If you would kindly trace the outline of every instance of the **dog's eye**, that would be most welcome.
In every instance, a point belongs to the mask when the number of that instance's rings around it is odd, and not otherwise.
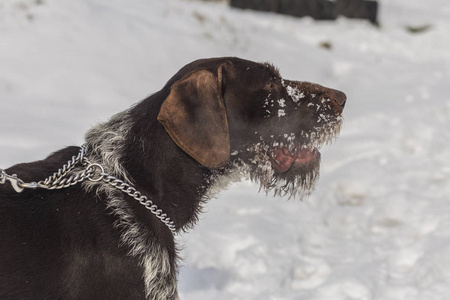
[[[271,81],[270,81],[266,83],[265,88],[266,89],[272,89],[274,87],[274,83]]]

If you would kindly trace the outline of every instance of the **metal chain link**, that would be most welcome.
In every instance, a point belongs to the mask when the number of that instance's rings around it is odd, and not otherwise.
[[[87,149],[87,145],[85,144],[80,147],[80,151],[77,156],[73,156],[66,164],[51,176],[38,182],[26,183],[18,178],[16,174],[9,175],[2,169],[0,169],[0,184],[5,184],[7,179],[16,192],[20,193],[26,188],[34,189],[41,188],[50,190],[66,188],[81,182],[87,179],[93,182],[97,182],[102,181],[123,192],[135,199],[159,219],[175,234],[176,228],[174,222],[160,209],[152,201],[142,194],[129,184],[105,172],[103,167],[99,164],[90,162],[85,156]],[[70,177],[66,178],[70,171],[74,169],[77,164],[81,164],[82,166],[86,166],[83,171],[73,174]]]
[[[38,187],[48,189],[59,189],[68,187],[84,180],[92,175],[92,170],[89,172],[87,167],[83,172],[73,175],[68,178],[64,178],[68,172],[69,172],[79,163],[84,164],[85,157],[84,156],[87,149],[87,145],[83,144],[80,148],[80,150],[77,156],[73,156],[65,165],[52,175],[44,180],[38,182]]]
[[[172,232],[176,232],[176,227],[173,221],[156,205],[149,199],[138,191],[132,186],[117,178],[106,173],[102,173],[103,178],[102,178],[104,182],[109,184],[115,188],[127,194],[132,197],[149,210],[167,226]]]

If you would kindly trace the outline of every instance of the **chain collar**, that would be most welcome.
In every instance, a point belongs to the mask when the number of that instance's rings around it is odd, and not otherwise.
[[[51,190],[66,188],[86,180],[94,182],[98,182],[102,181],[123,192],[135,199],[159,219],[175,234],[176,227],[173,221],[149,199],[138,191],[131,185],[105,172],[103,167],[97,163],[91,163],[85,156],[87,149],[87,145],[85,144],[80,147],[78,155],[73,157],[60,169],[51,176],[38,182],[27,183],[18,178],[16,174],[8,175],[4,170],[0,169],[0,185],[4,185],[8,180],[16,192],[20,193],[25,189],[35,189],[39,188]],[[77,165],[85,167],[82,171],[71,175],[67,174]]]

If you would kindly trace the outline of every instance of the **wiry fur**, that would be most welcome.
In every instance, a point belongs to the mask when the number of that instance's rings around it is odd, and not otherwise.
[[[144,271],[143,276],[145,287],[145,294],[148,299],[178,299],[176,273],[171,263],[167,249],[162,248],[159,244],[149,239],[148,229],[144,228],[134,217],[134,213],[125,200],[123,194],[107,184],[97,184],[87,183],[84,185],[87,190],[95,190],[97,194],[107,194],[107,207],[118,218],[114,225],[121,233],[121,244],[129,249],[129,255],[140,259]]]
[[[262,190],[276,194],[303,197],[311,192],[319,173],[320,156],[317,149],[334,138],[339,130],[345,97],[343,93],[314,84],[283,80],[276,69],[272,65],[256,63],[236,58],[216,58],[196,61],[186,66],[173,76],[163,89],[129,109],[94,127],[86,134],[87,152],[85,157],[91,163],[99,163],[107,173],[127,182],[150,199],[174,221],[178,232],[193,226],[201,209],[201,205],[230,182],[246,177],[259,183]],[[173,234],[160,220],[134,199],[105,182],[84,181],[81,189],[79,185],[61,190],[35,190],[17,194],[6,186],[0,188],[0,299],[126,299],[177,300],[177,251]],[[48,177],[78,152],[78,147],[69,147],[51,155],[43,161],[17,165],[5,170],[9,174],[16,174],[26,182]],[[232,150],[224,155],[223,149],[215,148],[220,157],[217,161],[206,153],[212,149],[191,142],[201,143],[211,137]],[[169,94],[171,100],[162,119],[157,118]],[[206,118],[220,125],[220,135],[216,131],[218,127],[203,123]],[[85,166],[77,166],[67,176],[82,171]],[[214,119],[214,112],[219,112],[220,122]],[[189,138],[185,140],[185,129],[190,129]],[[198,139],[199,127],[203,136]],[[205,164],[198,163],[206,157]],[[176,93],[171,92],[176,84]],[[180,127],[180,118],[185,122]],[[205,110],[205,100],[209,106]]]
[[[115,115],[107,122],[99,124],[87,132],[86,136],[85,136],[89,151],[88,157],[93,161],[102,163],[102,165],[109,174],[122,178],[129,182],[133,182],[124,168],[121,162],[126,146],[126,140],[132,127],[133,122],[128,110]]]
[[[145,294],[148,299],[177,299],[177,286],[176,273],[169,261],[169,256],[166,249],[148,239],[148,229],[143,227],[135,217],[132,209],[124,198],[124,194],[108,184],[87,181],[83,184],[87,191],[93,191],[97,194],[106,194],[107,208],[118,218],[114,225],[121,233],[121,243],[130,249],[128,254],[139,258],[144,269],[143,276],[146,290]],[[87,155],[88,161],[101,164],[107,173],[130,182],[129,176],[121,162],[123,158],[127,138],[132,128],[132,122],[129,113],[125,111],[114,116],[110,121],[97,125],[86,134],[87,149],[92,149]]]
[[[270,147],[262,142],[248,149],[253,156],[251,166],[241,161],[236,162],[236,166],[248,173],[251,180],[260,184],[260,188],[267,193],[272,192],[274,196],[286,196],[302,199],[310,194],[314,189],[316,181],[319,175],[319,164],[316,162],[310,165],[309,164],[298,168],[299,175],[292,177],[276,176],[270,160]]]

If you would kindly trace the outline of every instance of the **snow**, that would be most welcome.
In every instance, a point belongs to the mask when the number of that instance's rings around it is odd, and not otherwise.
[[[6,167],[18,162],[41,159],[51,152],[67,145],[81,145],[84,134],[92,125],[109,117],[159,89],[183,65],[197,58],[219,56],[237,56],[257,61],[270,61],[279,67],[283,76],[288,79],[316,82],[346,92],[349,100],[344,112],[345,121],[340,136],[333,145],[322,148],[321,176],[313,194],[303,202],[258,193],[258,188],[247,181],[236,184],[208,203],[197,227],[179,238],[183,259],[179,278],[181,299],[291,299],[326,300],[330,299],[437,300],[450,298],[450,38],[450,3],[445,0],[381,0],[380,29],[365,21],[340,18],[335,22],[316,22],[309,18],[297,19],[292,17],[232,9],[223,3],[174,0],[108,0],[9,0],[0,3],[0,126],[0,167]],[[408,28],[428,28],[418,33],[409,32]],[[328,50],[318,46],[326,41],[332,46]]]

